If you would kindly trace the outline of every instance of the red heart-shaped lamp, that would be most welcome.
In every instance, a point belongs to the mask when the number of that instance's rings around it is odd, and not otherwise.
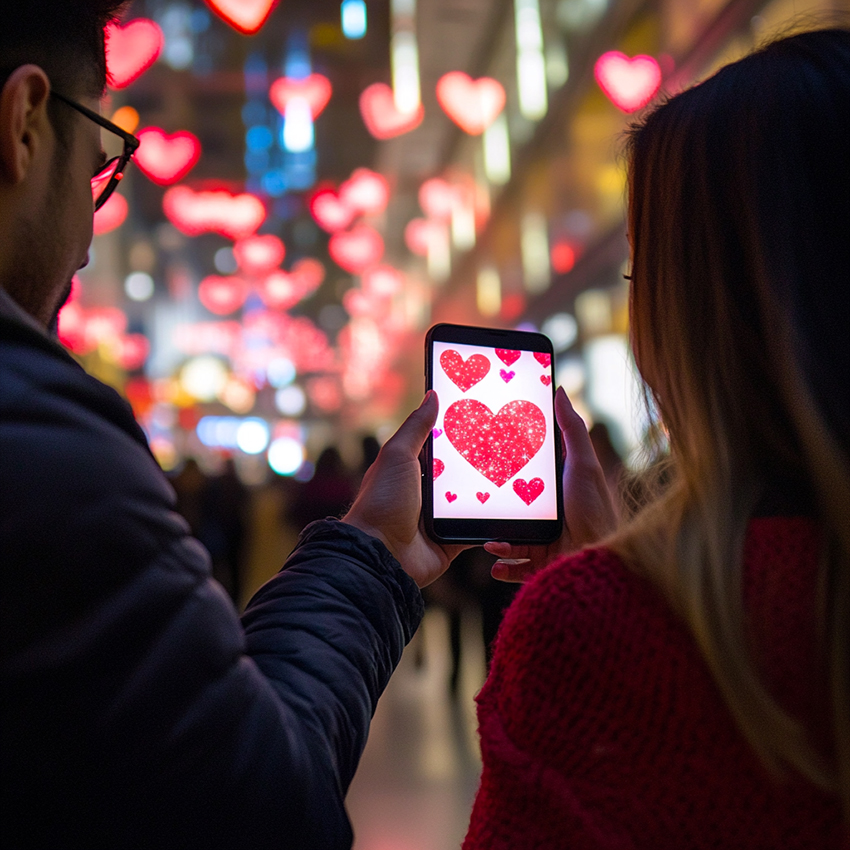
[[[281,114],[285,114],[287,104],[294,98],[301,98],[309,103],[312,119],[316,119],[326,106],[332,94],[332,87],[329,79],[321,74],[315,73],[301,79],[295,79],[288,77],[280,77],[271,84],[269,95],[271,101]]]
[[[361,224],[349,231],[336,233],[332,235],[329,241],[329,252],[333,260],[342,268],[356,275],[378,262],[383,255],[384,249],[383,239],[377,230],[367,225]]]
[[[505,91],[500,83],[492,78],[484,77],[474,80],[463,72],[456,71],[445,74],[437,83],[436,92],[439,103],[448,116],[463,130],[472,135],[480,135],[489,127],[505,106]]]
[[[128,205],[126,199],[116,192],[111,195],[103,206],[94,213],[93,230],[94,235],[99,235],[107,233],[119,227],[127,217],[128,211]]]
[[[603,91],[618,108],[627,113],[631,113],[645,106],[657,92],[661,83],[661,70],[657,62],[652,56],[638,55],[631,58],[618,51],[610,51],[605,53],[596,61],[594,69],[595,78]]]
[[[115,23],[107,25],[105,32],[105,44],[107,71],[107,76],[110,87],[117,89],[126,87],[140,76],[156,61],[164,45],[164,37],[161,29],[154,21],[144,18],[137,18],[122,26]]]
[[[431,219],[414,218],[405,227],[404,236],[407,246],[412,253],[422,256],[426,256],[433,245],[438,245],[449,237],[446,225],[442,222]]]
[[[380,298],[387,298],[393,296],[404,287],[404,276],[400,271],[389,265],[381,265],[365,270],[362,275],[362,288],[368,295]]]
[[[389,184],[385,177],[367,168],[358,168],[352,174],[350,178],[341,185],[339,192],[339,197],[342,202],[358,213],[367,214],[376,214],[381,212],[386,208],[389,197]]]
[[[187,131],[182,131],[169,135],[157,127],[148,127],[138,133],[140,145],[133,159],[143,173],[159,185],[169,185],[181,179],[190,171],[197,161],[201,152],[200,142],[195,135]]]
[[[215,232],[235,240],[246,237],[254,233],[267,216],[265,207],[259,198],[249,193],[234,195],[225,190],[217,190],[196,192],[184,186],[176,186],[167,190],[163,198],[163,209],[166,216],[184,234],[195,236],[205,232]]]
[[[135,333],[122,336],[116,342],[114,354],[117,363],[125,370],[132,371],[140,368],[146,361],[150,351],[150,342],[144,334]]]
[[[295,263],[290,272],[279,270],[267,275],[258,287],[258,292],[265,305],[271,309],[285,310],[290,308],[313,293],[323,281],[325,272],[321,262],[311,258],[305,258]]]
[[[209,311],[218,315],[226,315],[232,313],[242,306],[249,292],[249,287],[246,281],[239,277],[234,276],[228,277],[208,276],[199,283],[198,296],[200,301]]]
[[[381,141],[409,132],[420,124],[424,116],[424,110],[420,103],[416,111],[409,113],[400,112],[396,107],[392,89],[384,83],[376,83],[367,87],[361,94],[359,100],[360,111],[365,125],[371,135]]]
[[[206,0],[209,7],[226,22],[239,32],[248,35],[258,32],[280,0]]]
[[[333,233],[343,230],[350,224],[356,214],[356,210],[343,201],[335,190],[329,187],[324,187],[313,193],[308,203],[311,214],[316,222],[321,227],[328,232]]]
[[[425,214],[430,218],[445,221],[450,219],[454,209],[459,200],[459,194],[456,188],[444,179],[438,178],[431,178],[423,183],[420,187],[418,197],[420,206]]]
[[[254,235],[238,240],[233,247],[234,256],[241,271],[247,274],[260,274],[280,265],[285,256],[285,245],[278,237],[272,234],[258,236]]]

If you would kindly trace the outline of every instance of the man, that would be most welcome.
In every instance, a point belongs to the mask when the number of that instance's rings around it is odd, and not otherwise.
[[[379,696],[422,616],[421,587],[443,572],[457,549],[439,549],[419,533],[419,451],[437,416],[433,393],[384,447],[345,521],[321,521],[306,530],[282,571],[256,594],[240,620],[222,589],[211,580],[208,556],[173,509],[174,497],[126,403],[83,371],[47,331],[68,294],[73,273],[86,262],[93,217],[92,176],[104,167],[97,105],[105,84],[103,27],[121,8],[114,0],[32,0],[2,4],[0,19],[0,594],[0,736],[0,838],[4,847],[85,848],[346,848],[353,840],[343,803]]]

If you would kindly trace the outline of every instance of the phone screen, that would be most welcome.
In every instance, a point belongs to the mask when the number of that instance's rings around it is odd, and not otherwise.
[[[438,418],[430,440],[430,505],[435,528],[444,530],[437,536],[461,539],[531,539],[552,538],[554,528],[560,525],[560,492],[553,401],[552,348],[543,335],[512,331],[501,332],[464,328],[453,335],[450,326],[436,326],[444,329],[428,339],[430,383],[440,399]],[[468,340],[458,342],[452,336]]]

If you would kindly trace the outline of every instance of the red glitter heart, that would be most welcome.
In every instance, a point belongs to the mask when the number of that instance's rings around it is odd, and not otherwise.
[[[450,349],[443,352],[440,357],[440,363],[444,371],[451,381],[464,392],[468,391],[471,387],[480,382],[488,373],[490,369],[490,360],[482,354],[473,354],[466,362],[456,350]]]
[[[507,366],[512,365],[521,356],[521,352],[517,350],[502,349],[498,348],[495,351],[500,360]]]
[[[548,386],[551,384],[551,376],[547,375],[541,375],[540,380],[543,385]]]
[[[508,371],[504,369],[500,369],[500,374],[501,378],[507,383],[515,376],[515,372],[512,370]]]
[[[433,462],[433,478],[434,480],[441,475],[445,467],[443,461],[434,457]]]
[[[545,487],[543,479],[536,477],[527,482],[523,479],[516,479],[513,484],[514,491],[522,500],[526,505],[530,505],[543,491]]]
[[[477,499],[483,504],[488,500],[490,496],[489,492],[477,492],[476,495]]]
[[[530,401],[520,400],[509,402],[494,415],[486,405],[474,399],[462,399],[449,406],[444,418],[444,428],[447,437],[455,449],[477,470],[489,480],[499,487],[519,472],[536,454],[542,445],[546,432],[546,424],[544,416],[540,409]]]
[[[539,352],[535,352],[533,356],[542,366],[546,367],[550,366],[551,362],[551,355],[547,353]]]
[[[457,499],[457,494],[452,493],[448,490],[445,495],[447,500],[447,501],[451,503]]]

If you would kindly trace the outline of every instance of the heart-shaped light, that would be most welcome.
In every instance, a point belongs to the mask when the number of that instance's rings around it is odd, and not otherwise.
[[[195,236],[205,232],[215,232],[235,240],[246,237],[254,233],[267,216],[265,207],[259,198],[249,193],[235,195],[225,190],[202,191],[196,192],[184,186],[176,186],[167,190],[163,198],[163,210],[168,219],[184,234]]]
[[[385,305],[382,304],[380,299],[374,299],[362,290],[357,288],[352,288],[345,292],[342,299],[342,304],[349,316],[356,317],[370,317],[373,319],[378,320],[386,311]]]
[[[305,258],[295,263],[290,272],[280,270],[269,273],[259,284],[258,291],[265,305],[271,309],[286,310],[294,306],[315,291],[324,279],[324,268],[320,262],[311,258]]]
[[[340,186],[339,197],[342,203],[359,213],[366,214],[376,214],[381,212],[386,208],[389,197],[389,184],[385,177],[367,168],[358,168],[352,174],[349,179]]]
[[[102,207],[94,213],[93,230],[94,235],[99,235],[110,232],[120,226],[126,219],[128,212],[128,205],[126,199],[116,192],[110,196]]]
[[[286,105],[295,98],[304,99],[309,105],[313,121],[321,113],[327,104],[332,94],[332,87],[329,79],[321,74],[315,73],[301,79],[295,79],[288,77],[280,77],[272,83],[269,92],[270,100],[282,115],[286,113]]]
[[[156,60],[160,54],[164,45],[164,38],[161,28],[154,21],[144,18],[137,18],[122,26],[116,23],[109,24],[105,31],[105,46],[107,70],[107,78],[111,88],[120,89],[129,85],[146,71]]]
[[[382,298],[388,298],[394,295],[404,287],[404,276],[400,271],[389,265],[380,265],[362,272],[362,286],[364,291],[371,296]]]
[[[328,232],[333,233],[343,230],[350,224],[356,214],[356,210],[343,201],[335,190],[329,187],[324,187],[313,193],[308,203],[311,214],[318,225]]]
[[[206,0],[209,7],[226,22],[239,32],[248,35],[258,32],[280,0]]]
[[[169,135],[159,127],[148,127],[138,133],[140,144],[133,160],[147,177],[160,185],[169,185],[181,179],[190,171],[197,161],[201,152],[200,142],[196,136],[188,131],[180,131]]]
[[[272,234],[258,236],[254,235],[238,240],[234,245],[233,250],[235,259],[240,270],[247,274],[261,274],[280,265],[285,256],[285,247],[283,242],[276,236]]]
[[[234,312],[242,306],[249,292],[249,286],[245,280],[236,276],[225,277],[217,276],[208,276],[200,282],[198,292],[199,300],[209,311],[218,315],[227,315]]]
[[[631,57],[617,51],[608,51],[598,58],[594,67],[594,75],[599,85],[608,97],[618,108],[627,113],[631,113],[645,106],[653,97],[660,87],[662,74],[658,63],[652,56],[642,55]]]
[[[147,359],[150,352],[150,342],[144,334],[135,333],[122,336],[117,341],[114,352],[116,362],[125,370],[131,371],[141,368]]]
[[[416,111],[409,113],[400,112],[396,107],[392,89],[384,83],[376,83],[367,87],[361,94],[359,100],[360,111],[366,128],[373,137],[382,140],[392,138],[411,131],[421,123],[424,116],[424,110],[420,103]]]
[[[418,195],[419,204],[425,214],[430,218],[445,221],[450,219],[457,203],[459,202],[459,194],[457,188],[442,178],[431,178],[423,183],[420,187]]]
[[[448,227],[443,223],[432,219],[414,218],[405,227],[404,236],[406,245],[412,253],[422,256],[426,256],[432,246],[440,244],[448,239]]]
[[[485,77],[474,80],[463,72],[455,71],[443,75],[437,83],[436,92],[439,103],[448,116],[463,130],[472,135],[480,135],[489,127],[505,106],[505,91],[502,85],[494,79]]]
[[[121,337],[126,331],[128,322],[126,314],[117,307],[102,307],[84,310],[83,317],[83,330],[86,350],[92,350],[102,343],[113,343]]]
[[[349,231],[336,233],[331,236],[328,247],[331,258],[342,268],[351,273],[356,274],[361,272],[380,261],[384,252],[384,242],[378,231],[367,225],[361,224]]]

